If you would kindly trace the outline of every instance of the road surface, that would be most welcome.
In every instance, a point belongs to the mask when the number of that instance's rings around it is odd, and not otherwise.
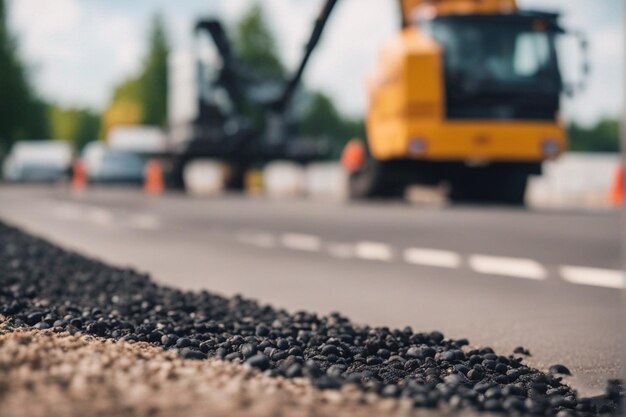
[[[358,322],[395,327],[412,326],[415,331],[440,330],[454,338],[468,337],[473,345],[489,345],[506,354],[521,344],[533,353],[528,362],[543,369],[555,363],[567,364],[576,376],[568,381],[587,396],[602,391],[608,378],[620,377],[620,349],[624,310],[620,305],[623,283],[620,258],[622,226],[617,212],[540,211],[491,207],[418,207],[395,203],[355,204],[301,200],[276,200],[230,196],[198,201],[177,193],[151,198],[133,189],[97,188],[77,195],[63,187],[1,186],[0,191],[0,218],[66,247],[117,265],[126,265],[150,273],[161,283],[188,289],[206,289],[227,295],[238,293],[293,311],[306,310],[325,313],[338,310]]]

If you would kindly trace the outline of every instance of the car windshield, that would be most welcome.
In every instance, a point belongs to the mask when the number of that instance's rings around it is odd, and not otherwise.
[[[106,152],[103,158],[103,165],[110,167],[116,167],[123,168],[129,170],[137,170],[141,171],[143,168],[144,162],[141,157],[133,153],[127,152]]]
[[[524,19],[516,19],[512,21],[459,17],[434,20],[425,25],[433,37],[445,50],[445,63],[447,78],[454,88],[459,89],[466,93],[501,93],[525,91],[551,91],[560,90],[560,80],[554,47],[554,33],[546,29],[546,25],[542,20]]]

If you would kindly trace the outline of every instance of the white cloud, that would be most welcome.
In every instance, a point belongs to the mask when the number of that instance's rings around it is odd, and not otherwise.
[[[63,42],[69,30],[76,27],[81,18],[81,10],[76,0],[41,1],[37,0],[14,0],[10,3],[14,26],[18,27],[22,40],[22,49],[25,54],[45,61],[57,59],[65,60],[74,58],[71,49]]]
[[[18,29],[21,52],[35,70],[33,74],[35,82],[44,96],[67,105],[84,105],[100,108],[104,107],[109,98],[110,89],[113,84],[137,69],[139,65],[138,59],[143,49],[143,25],[133,21],[130,17],[114,14],[103,14],[89,4],[78,0],[12,0],[10,6],[12,26]]]
[[[139,65],[138,58],[144,50],[142,42],[144,34],[139,31],[137,23],[131,18],[127,16],[114,15],[104,17],[104,19],[97,19],[93,28],[94,38],[97,44],[91,47],[96,50],[112,56],[113,60],[107,64],[119,74],[125,74],[139,70]]]
[[[73,26],[80,20],[81,12],[78,2],[75,0],[56,0],[52,1],[30,0],[13,0],[11,3],[12,16],[16,23],[23,28],[28,28],[29,36],[36,40],[43,40],[47,37],[54,36],[63,31],[68,27]]]

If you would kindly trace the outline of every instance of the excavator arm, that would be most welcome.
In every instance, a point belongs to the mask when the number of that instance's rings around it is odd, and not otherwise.
[[[279,111],[283,111],[288,107],[295,92],[302,79],[305,70],[313,52],[317,46],[321,38],[327,23],[338,1],[339,0],[326,0],[318,16],[315,21],[314,27],[310,37],[305,47],[303,56],[296,70],[287,83],[280,98],[276,103],[276,107]]]

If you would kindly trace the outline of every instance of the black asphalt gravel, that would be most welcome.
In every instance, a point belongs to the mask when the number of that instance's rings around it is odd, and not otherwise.
[[[149,342],[167,349],[177,349],[184,358],[200,360],[212,356],[245,363],[268,373],[288,377],[308,377],[319,389],[337,389],[347,382],[388,397],[410,397],[416,407],[434,407],[446,403],[454,408],[553,416],[617,414],[624,391],[619,381],[609,381],[605,396],[580,399],[573,390],[562,382],[561,376],[570,373],[564,365],[556,364],[546,374],[523,364],[522,356],[529,353],[521,346],[515,355],[499,355],[490,348],[472,349],[467,340],[446,339],[441,332],[417,333],[410,329],[373,328],[357,325],[337,313],[324,317],[305,312],[290,313],[241,297],[225,298],[206,292],[185,292],[155,284],[148,276],[129,269],[114,268],[65,250],[0,223],[0,312],[14,325],[73,332],[84,332],[101,337]]]

